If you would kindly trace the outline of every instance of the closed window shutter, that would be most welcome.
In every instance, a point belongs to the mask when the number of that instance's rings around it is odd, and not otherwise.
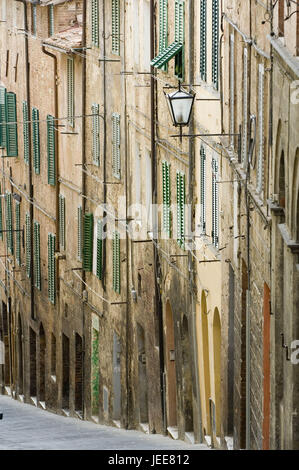
[[[60,248],[61,250],[65,250],[65,198],[64,196],[60,194],[59,197],[59,242]]]
[[[112,0],[112,53],[118,55],[120,55],[120,15],[119,0]]]
[[[112,168],[113,176],[116,178],[120,179],[120,115],[117,113],[113,113],[112,118]]]
[[[48,184],[55,186],[56,182],[56,168],[55,155],[56,151],[55,134],[55,130],[54,117],[49,115],[47,117],[47,142],[48,164]]]
[[[200,71],[201,79],[205,81],[207,80],[207,69],[206,71],[207,63],[207,40],[206,42],[207,36],[207,9],[206,0],[201,0],[200,7]]]
[[[31,227],[30,214],[26,213],[25,223],[26,245],[26,274],[29,279],[31,276]]]
[[[48,9],[49,15],[49,36],[52,36],[54,33],[54,5],[49,5],[49,11]]]
[[[184,249],[185,229],[185,176],[182,172],[177,172],[177,241],[179,246]]]
[[[80,205],[77,209],[77,257],[79,261],[82,261],[82,238],[83,240],[82,233],[82,208]]]
[[[200,219],[201,229],[203,234],[207,233],[206,232],[206,154],[205,149],[202,145],[200,151],[200,184],[201,182],[200,189],[200,202],[201,206],[200,213],[201,214]]]
[[[258,82],[258,143],[259,141],[258,148],[258,158],[257,181],[257,190],[259,194],[263,191],[264,181],[264,65],[259,63]]]
[[[92,147],[93,163],[98,166],[99,166],[100,162],[100,141],[99,137],[100,131],[99,110],[99,105],[97,104],[93,104],[92,107],[92,139]]]
[[[159,53],[164,51],[163,50],[167,48],[168,42],[168,37],[167,39],[168,33],[168,0],[160,0],[159,5]]]
[[[48,297],[51,303],[55,305],[56,293],[56,274],[55,253],[55,246],[56,238],[54,234],[50,233],[48,235]]]
[[[67,115],[70,126],[74,127],[74,62],[73,58],[68,58],[67,61]]]
[[[32,127],[33,133],[32,131],[33,145],[33,162],[34,170],[36,174],[40,174],[40,140],[39,119],[39,113],[38,109],[34,108],[32,110]]]
[[[34,224],[34,245],[33,243],[34,251],[34,284],[40,291],[41,289],[41,278],[40,257],[40,225],[37,221]]]
[[[170,179],[170,165],[168,162],[164,161],[162,163],[162,179],[163,201],[163,227],[164,231],[168,234],[169,238],[171,235],[171,221],[170,200],[171,196]]]
[[[96,268],[96,274],[99,279],[102,280],[103,274],[103,225],[101,220],[97,220],[97,243]]]
[[[183,47],[179,53],[175,55],[175,75],[179,78],[183,79],[184,75],[184,54],[185,32],[185,18],[184,9],[185,5],[183,0],[176,0],[175,3],[175,42],[181,44]]]
[[[113,290],[118,293],[120,293],[120,236],[118,231],[114,231],[113,236]]]
[[[93,256],[93,214],[91,213],[86,213],[88,214],[84,214],[84,232],[83,255],[83,269],[87,272],[92,272]]]
[[[6,134],[7,156],[11,157],[14,156],[18,156],[18,147],[17,124],[16,97],[15,93],[10,92],[6,94],[6,115],[7,121]]]
[[[15,210],[16,228],[16,260],[18,265],[20,266],[21,264],[21,241],[20,222],[20,203],[17,201],[16,200],[15,206]]]
[[[13,242],[12,221],[12,208],[11,197],[11,193],[7,193],[5,194],[6,206],[6,230],[8,230],[6,239],[7,241],[7,248],[10,253],[13,254]]]
[[[37,33],[37,9],[36,5],[32,5],[32,33],[35,37]]]
[[[1,147],[5,148],[7,144],[6,141],[6,122],[7,118],[6,113],[6,88],[1,86],[0,89],[0,147]]]
[[[234,34],[231,34],[230,39],[230,133],[232,134],[234,133],[235,125],[235,45]],[[234,145],[234,136],[231,136],[230,141],[231,146],[233,147]]]
[[[3,226],[3,219],[2,202],[2,197],[0,197],[0,240],[3,240],[3,234],[2,230],[4,229]],[[2,189],[0,184],[0,194],[2,194]]]
[[[212,242],[217,249],[219,245],[219,208],[218,185],[218,162],[213,157],[212,162]]]
[[[92,0],[91,9],[91,25],[92,43],[94,46],[99,47],[99,7],[98,0]]]
[[[26,164],[29,164],[29,132],[28,105],[26,101],[23,101],[23,129],[24,149],[24,159]]]
[[[247,48],[244,48],[243,55],[243,121],[242,144],[242,161],[246,169],[247,164],[248,130],[248,52]]]
[[[212,82],[215,89],[218,90],[218,86],[219,64],[219,0],[212,0]]]

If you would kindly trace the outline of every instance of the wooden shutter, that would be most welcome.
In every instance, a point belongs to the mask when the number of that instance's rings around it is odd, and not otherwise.
[[[60,194],[59,197],[59,240],[60,250],[65,250],[65,198],[64,196]]]
[[[258,80],[258,157],[257,180],[257,190],[260,194],[263,190],[264,182],[264,65],[259,63]]]
[[[99,47],[99,7],[98,0],[92,0],[91,7],[91,27],[92,43],[94,46]]]
[[[99,104],[93,104],[91,109],[92,113],[92,147],[93,163],[98,166],[99,166],[100,162],[100,141],[99,137],[100,131],[99,108]]]
[[[40,256],[40,225],[38,222],[34,222],[34,241],[33,245],[34,253],[34,284],[40,291],[41,289],[41,277]]]
[[[82,261],[82,238],[83,240],[82,233],[82,208],[80,205],[77,209],[77,257],[79,261]]]
[[[215,89],[218,90],[218,86],[219,64],[219,0],[212,0],[212,82]]]
[[[74,62],[73,58],[67,58],[67,113],[68,121],[70,126],[74,127]]]
[[[56,293],[56,273],[55,252],[55,246],[56,238],[54,234],[50,233],[48,235],[48,297],[51,303],[55,305]]]
[[[248,51],[245,46],[243,53],[243,126],[242,131],[243,129],[242,136],[242,161],[245,169],[247,166],[247,162],[248,140]]]
[[[91,213],[86,213],[88,214],[84,214],[84,232],[83,255],[83,269],[88,272],[92,272],[93,256],[93,214]]]
[[[3,223],[3,219],[2,202],[2,197],[0,197],[0,240],[3,240],[3,234],[2,230],[4,230]],[[0,184],[0,195],[2,195],[2,189]]]
[[[184,77],[184,54],[185,32],[185,16],[184,9],[185,5],[183,0],[176,0],[175,3],[175,42],[180,44],[183,46],[181,51],[175,55],[175,74],[178,78],[183,79]]]
[[[20,202],[16,201],[15,206],[15,216],[16,240],[16,260],[18,265],[20,266],[21,264],[21,236],[20,227],[21,229],[20,222]]]
[[[212,160],[212,241],[215,247],[218,248],[219,242],[219,208],[218,185],[218,162],[214,157]]]
[[[1,86],[0,87],[0,147],[6,148],[6,122],[7,118],[6,111],[6,88]]]
[[[113,236],[113,290],[118,293],[120,293],[120,236],[118,231],[114,231]]]
[[[120,55],[120,13],[119,0],[112,0],[112,53],[118,55]]]
[[[12,221],[12,210],[11,193],[6,192],[5,196],[6,204],[6,230],[8,230],[6,239],[7,241],[7,246],[8,250],[12,255],[13,253],[13,242]]]
[[[49,5],[48,9],[49,17],[49,36],[52,36],[54,33],[54,5]]]
[[[206,0],[200,0],[200,71],[201,79],[205,81],[207,80],[207,9]]]
[[[28,109],[28,105],[26,101],[23,101],[23,130],[24,150],[24,159],[26,164],[28,165],[29,163],[29,126]]]
[[[96,274],[99,279],[102,280],[103,274],[103,225],[101,220],[97,220],[97,241],[96,248],[97,246],[96,263]]]
[[[163,202],[163,227],[164,231],[168,234],[169,238],[171,235],[171,221],[170,200],[171,196],[170,179],[170,165],[168,162],[164,161],[162,163],[162,180]]]
[[[235,41],[233,32],[230,36],[230,133],[232,134],[234,133],[235,125]],[[234,145],[234,136],[232,135],[230,139],[230,143],[233,148]]]
[[[160,0],[159,3],[159,52],[163,52],[163,50],[167,48],[168,42],[168,0]]]
[[[37,33],[37,6],[33,4],[32,5],[32,33],[35,37]]]
[[[113,113],[112,118],[112,168],[113,176],[119,179],[120,179],[120,124],[120,115],[117,113]]]
[[[33,152],[33,162],[34,170],[36,174],[40,174],[40,140],[39,119],[39,113],[38,109],[34,108],[32,110],[32,124]]]
[[[29,279],[31,276],[31,225],[30,214],[26,212],[25,225],[26,245],[26,274]]]
[[[201,146],[200,151],[200,202],[201,206],[200,211],[200,222],[202,233],[205,234],[206,232],[206,152],[204,146]]]
[[[48,184],[55,186],[56,182],[56,167],[55,156],[56,152],[55,133],[55,128],[54,117],[49,115],[47,117],[47,142],[48,164]]]
[[[176,180],[177,186],[177,241],[180,247],[184,249],[185,229],[185,175],[178,171],[177,174],[177,182]]]
[[[17,124],[17,118],[16,101],[16,97],[15,93],[10,92],[6,94],[6,115],[7,121],[6,132],[7,156],[11,157],[14,156],[18,156],[18,147]]]

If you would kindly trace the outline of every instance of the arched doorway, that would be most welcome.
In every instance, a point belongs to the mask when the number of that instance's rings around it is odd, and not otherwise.
[[[23,395],[24,391],[24,373],[23,352],[23,334],[22,327],[21,316],[19,313],[18,320],[17,338],[18,358],[18,395]]]
[[[69,381],[70,371],[70,354],[69,339],[64,333],[62,336],[62,407],[65,411],[69,409],[69,390],[70,390],[69,386],[70,380]]]
[[[148,389],[147,385],[146,362],[145,337],[144,330],[141,325],[137,323],[137,336],[138,358],[138,383],[139,405],[139,417],[140,423],[148,423]]]
[[[29,327],[29,335],[30,363],[30,396],[34,398],[37,394],[37,390],[36,371],[37,367],[36,366],[36,334],[31,327],[30,329]]]
[[[192,386],[192,373],[191,364],[190,343],[189,336],[188,321],[186,315],[184,315],[182,327],[182,344],[183,366],[183,386],[184,406],[185,432],[189,432],[193,431],[193,409]]]
[[[82,415],[83,411],[83,346],[82,337],[76,333],[75,338],[75,410],[81,413]]]
[[[203,423],[204,427],[204,432],[206,435],[210,434],[210,405],[209,401],[211,393],[210,390],[210,368],[209,345],[208,317],[207,310],[206,297],[203,291],[202,295],[201,308],[202,336],[202,348],[204,371],[204,404],[206,413],[206,419]]]
[[[221,428],[221,391],[220,387],[221,381],[221,325],[219,312],[217,307],[214,312],[213,325],[213,341],[214,363],[214,371],[215,403],[216,433],[219,437]]]
[[[175,346],[174,325],[172,309],[169,301],[167,301],[166,308],[166,383],[167,395],[167,425],[177,427],[177,395],[176,374],[175,351]]]
[[[45,332],[42,324],[42,322],[40,326],[39,337],[40,346],[39,357],[39,401],[41,402],[45,402],[45,370],[46,348],[46,343]]]

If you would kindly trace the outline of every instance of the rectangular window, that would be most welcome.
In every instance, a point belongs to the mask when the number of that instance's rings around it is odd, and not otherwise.
[[[247,48],[244,48],[243,55],[243,126],[242,131],[243,129],[242,136],[242,161],[245,169],[247,166],[248,136],[248,52]]]
[[[60,250],[65,250],[65,198],[64,196],[60,194],[59,197],[59,240]]]
[[[163,202],[163,230],[167,233],[169,238],[171,235],[171,215],[170,206],[171,200],[170,202],[171,197],[170,174],[170,164],[166,161],[162,161],[162,180]]]
[[[55,35],[54,34],[54,5],[49,5],[48,8],[49,26],[49,36]]]
[[[180,247],[184,250],[185,236],[185,175],[177,170],[177,176],[176,180],[177,186],[177,242]]]
[[[32,22],[32,27],[31,31],[34,36],[36,36],[37,32],[37,6],[33,4],[32,3],[32,8],[31,12],[32,12],[31,18]]]
[[[33,151],[33,162],[34,170],[36,174],[40,174],[40,138],[39,117],[39,113],[38,109],[34,108],[32,110],[32,129]]]
[[[11,157],[14,156],[18,156],[18,146],[17,123],[17,116],[16,101],[16,97],[15,93],[10,92],[6,94],[6,115],[7,121],[6,132],[7,156]]]
[[[113,290],[119,294],[120,292],[120,235],[118,231],[114,231],[113,236]]]
[[[34,238],[33,248],[34,250],[34,284],[37,289],[41,290],[41,276],[40,255],[40,225],[38,222],[34,222],[34,234],[33,232]]]
[[[112,118],[112,172],[114,177],[120,179],[121,168],[120,167],[120,115],[117,113],[113,113]]]
[[[202,235],[206,233],[206,152],[204,146],[201,146],[200,151],[200,205],[201,203],[200,212],[200,221]]]
[[[31,225],[30,214],[26,212],[25,225],[26,245],[26,274],[29,279],[31,276]]]
[[[93,258],[93,214],[91,213],[88,213],[84,214],[84,231],[83,254],[83,269],[87,272],[92,272]]]
[[[219,245],[219,207],[218,184],[218,162],[214,157],[212,160],[212,243],[217,249]]]
[[[184,0],[176,0],[175,3],[175,42],[181,44],[182,48],[180,52],[175,55],[175,76],[180,79],[184,79],[184,54],[185,32],[185,14],[184,9],[185,7]]]
[[[8,232],[6,232],[7,248],[10,254],[13,254],[13,242],[12,221],[12,210],[11,193],[6,192],[5,196],[6,206],[6,230],[8,230]]]
[[[262,194],[264,183],[264,65],[259,63],[258,78],[258,157],[257,180],[257,192]]]
[[[1,86],[0,89],[0,140],[0,147],[6,148],[4,147],[6,147],[6,119],[6,88]]]
[[[200,75],[202,80],[205,81],[207,80],[207,9],[206,0],[200,0]]]
[[[48,115],[47,118],[47,142],[48,164],[48,184],[55,186],[56,182],[56,154],[55,131],[55,121],[53,116]]]
[[[93,104],[91,109],[92,113],[92,149],[93,163],[97,166],[99,166],[100,162],[100,127],[99,108],[99,104]]]
[[[92,0],[91,5],[91,27],[92,45],[98,47],[99,47],[99,5],[98,0]]]
[[[23,129],[24,149],[24,160],[27,165],[29,164],[29,124],[28,109],[28,105],[26,101],[23,101]]]
[[[21,230],[20,217],[20,202],[16,201],[15,205],[15,209],[16,229],[16,260],[18,265],[20,266],[21,264],[21,235],[20,228]]]
[[[82,242],[83,238],[82,233],[82,208],[80,205],[77,209],[77,257],[79,261],[82,261]]]
[[[54,234],[50,233],[48,235],[48,297],[51,303],[55,305],[56,295],[56,273],[55,252],[55,248],[56,238]]]
[[[118,55],[120,55],[120,13],[119,0],[112,0],[112,53]]]
[[[219,0],[212,0],[212,82],[215,89],[218,90],[219,62]]]
[[[74,62],[73,58],[67,58],[67,112],[68,122],[71,127],[74,127]]]

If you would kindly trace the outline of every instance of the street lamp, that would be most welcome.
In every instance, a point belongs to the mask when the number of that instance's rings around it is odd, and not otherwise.
[[[179,89],[175,91],[168,94],[164,92],[173,124],[176,127],[180,126],[180,136],[182,132],[182,127],[189,125],[190,119],[195,97],[195,94],[191,94],[182,89],[179,81]]]

